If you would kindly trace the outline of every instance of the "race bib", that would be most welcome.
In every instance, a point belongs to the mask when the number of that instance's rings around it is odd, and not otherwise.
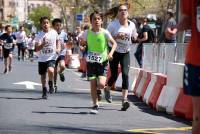
[[[86,62],[88,62],[95,63],[93,62],[102,63],[103,61],[103,57],[98,53],[92,52],[88,52],[86,60],[88,61]]]
[[[121,53],[125,53],[129,51],[129,47],[128,44],[124,44],[124,43],[117,42],[117,46],[116,51]]]
[[[9,49],[13,48],[12,47],[12,43],[5,43],[4,46],[4,48]]]
[[[53,49],[51,48],[44,48],[42,51],[43,54],[52,54],[53,53]]]
[[[198,6],[197,9],[196,22],[196,26],[199,33],[200,31],[200,6]]]

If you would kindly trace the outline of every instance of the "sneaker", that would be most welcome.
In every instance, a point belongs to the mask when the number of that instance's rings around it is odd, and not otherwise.
[[[81,78],[85,78],[86,77],[86,73],[82,73]]]
[[[104,92],[105,98],[108,103],[112,103],[112,97],[111,96],[110,91],[107,86],[104,90]]]
[[[89,112],[92,114],[97,114],[99,109],[99,106],[97,105],[95,105],[91,108],[93,109]]]
[[[57,85],[54,85],[55,94],[57,91]]]
[[[52,94],[54,92],[53,83],[54,82],[50,81],[48,82],[49,86],[49,93]]]
[[[8,73],[7,72],[7,68],[4,69],[4,74]]]
[[[65,80],[65,78],[64,73],[59,73],[60,79],[63,83]]]
[[[122,106],[121,111],[126,111],[130,106],[130,105],[128,101],[124,101],[126,102],[123,102]]]
[[[101,101],[102,97],[102,94],[100,89],[97,90],[97,95],[98,101]]]
[[[47,91],[46,87],[43,88],[42,99],[47,99]]]

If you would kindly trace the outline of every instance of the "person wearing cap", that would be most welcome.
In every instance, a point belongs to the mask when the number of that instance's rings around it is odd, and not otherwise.
[[[164,32],[164,42],[167,43],[176,43],[176,35],[177,31],[176,24],[176,20],[174,18],[174,13],[172,9],[168,9],[167,12],[167,21],[165,25]]]

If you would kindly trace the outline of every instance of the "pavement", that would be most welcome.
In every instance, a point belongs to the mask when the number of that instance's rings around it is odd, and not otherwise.
[[[65,72],[66,82],[60,82],[58,78],[58,93],[52,94],[48,94],[48,99],[46,100],[41,99],[41,91],[40,78],[38,74],[38,69],[37,62],[23,61],[18,62],[15,58],[13,65],[13,70],[7,74],[2,73],[4,69],[3,62],[0,60],[0,134],[69,134],[135,134],[191,134],[191,121],[190,121],[164,113],[152,109],[142,102],[130,92],[128,98],[131,104],[130,108],[126,112],[120,111],[121,107],[121,92],[115,91],[112,92],[113,99],[113,103],[109,104],[103,99],[100,103],[100,109],[98,115],[90,114],[90,110],[92,105],[90,94],[90,83],[85,79],[81,79],[81,74],[75,69],[66,69]]]

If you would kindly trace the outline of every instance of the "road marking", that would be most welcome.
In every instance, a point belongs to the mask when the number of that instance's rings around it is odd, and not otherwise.
[[[158,131],[188,131],[192,129],[192,127],[187,127],[173,128],[169,127],[167,128],[151,128],[147,129],[149,128],[145,129],[135,129],[127,130],[129,132],[146,133],[149,134],[162,134]]]
[[[21,85],[25,85],[27,89],[35,89],[34,85],[35,86],[41,86],[41,84],[29,81],[24,81],[15,83],[12,84]]]

